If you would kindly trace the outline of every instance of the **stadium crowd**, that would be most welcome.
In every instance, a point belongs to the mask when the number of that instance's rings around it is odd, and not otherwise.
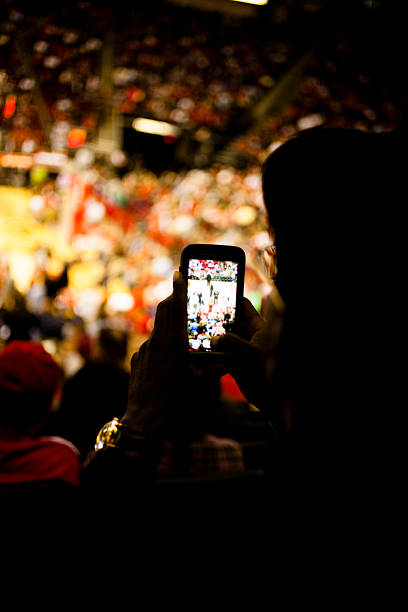
[[[157,7],[139,9],[117,28],[120,34],[115,55],[115,71],[113,77],[115,88],[115,106],[120,113],[147,115],[159,120],[170,121],[187,129],[195,129],[204,126],[216,132],[231,129],[236,130],[246,116],[245,111],[251,110],[274,85],[299,51],[297,45],[287,32],[285,37],[281,32],[269,40],[264,31],[259,31],[259,21],[252,25],[249,21],[244,31],[233,18],[214,19],[214,14],[174,7],[169,11],[163,10],[157,16]]]
[[[30,153],[41,148],[61,150],[67,146],[67,139],[72,128],[85,130],[87,140],[93,140],[105,112],[106,98],[102,89],[100,73],[103,39],[107,21],[106,12],[86,3],[68,4],[52,14],[39,16],[24,5],[20,8],[20,3],[11,3],[4,7],[0,23],[0,52],[1,96],[5,102],[11,95],[17,101],[14,112],[2,116],[5,123],[5,139],[3,150]]]

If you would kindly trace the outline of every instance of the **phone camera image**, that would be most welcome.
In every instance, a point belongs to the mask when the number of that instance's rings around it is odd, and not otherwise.
[[[218,261],[210,259],[198,259],[192,258],[188,260],[187,283],[187,300],[188,336],[190,351],[211,351],[211,337],[222,335],[232,330],[236,319],[238,271],[238,263],[233,261]]]

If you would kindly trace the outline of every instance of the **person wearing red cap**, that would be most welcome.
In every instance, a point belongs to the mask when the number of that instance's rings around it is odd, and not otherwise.
[[[39,432],[52,413],[60,390],[62,375],[60,367],[48,352],[38,343],[23,341],[11,341],[0,353],[0,488],[15,487],[26,487],[63,485],[69,489],[79,487],[80,477],[80,464],[78,450],[64,438],[41,436]]]

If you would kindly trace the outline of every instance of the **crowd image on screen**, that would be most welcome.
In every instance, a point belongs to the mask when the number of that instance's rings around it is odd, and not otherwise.
[[[207,350],[211,348],[210,341],[211,337],[225,334],[230,330],[235,318],[237,272],[238,274],[238,264],[228,261],[200,260],[193,259],[189,260],[187,293],[188,299],[188,334],[190,347],[194,350]]]

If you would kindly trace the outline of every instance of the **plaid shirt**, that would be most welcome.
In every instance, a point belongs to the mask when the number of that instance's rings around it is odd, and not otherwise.
[[[158,476],[172,475],[195,476],[211,473],[218,473],[235,472],[244,470],[243,450],[240,444],[234,440],[219,438],[209,434],[205,434],[200,440],[185,443],[164,441],[165,450],[161,461],[158,467]]]

